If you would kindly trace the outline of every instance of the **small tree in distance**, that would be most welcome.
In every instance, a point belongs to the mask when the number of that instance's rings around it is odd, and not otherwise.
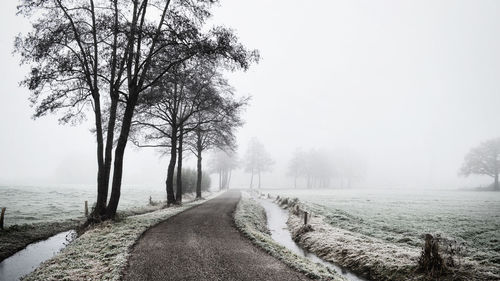
[[[250,142],[244,159],[245,167],[245,172],[250,173],[251,175],[250,184],[250,188],[253,188],[253,181],[254,175],[258,175],[258,188],[261,189],[261,173],[270,171],[275,162],[272,159],[261,142],[254,138]]]
[[[293,177],[294,181],[294,188],[297,188],[297,179],[304,174],[304,163],[305,155],[303,151],[299,149],[297,149],[289,163],[287,173],[288,176]]]
[[[482,175],[486,175],[494,178],[493,189],[497,191],[500,190],[499,182],[500,162],[500,138],[496,138],[481,143],[479,146],[472,148],[466,156],[460,172],[463,176],[468,176],[472,174]]]
[[[239,163],[238,158],[235,152],[231,149],[224,149],[218,148],[220,149],[216,149],[209,162],[210,170],[213,173],[217,173],[219,177],[219,190],[229,189],[229,185],[231,180],[232,172],[234,169],[238,168]]]

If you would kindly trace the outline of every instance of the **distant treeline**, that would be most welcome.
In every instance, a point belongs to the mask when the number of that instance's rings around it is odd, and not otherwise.
[[[288,167],[288,176],[292,177],[294,181],[294,188],[313,188],[350,188],[353,182],[364,177],[366,168],[363,160],[358,156],[352,152],[346,150],[334,152],[330,152],[323,150],[312,149],[307,152],[297,148],[290,161]]]

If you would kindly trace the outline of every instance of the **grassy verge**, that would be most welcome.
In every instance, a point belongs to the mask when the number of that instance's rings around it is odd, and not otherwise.
[[[86,221],[84,217],[78,217],[71,219],[46,222],[42,222],[31,224],[13,225],[0,232],[0,262],[26,247],[30,244],[39,241],[47,239],[52,236],[65,231],[75,229]],[[159,210],[165,207],[166,203],[162,201],[155,201],[147,205],[123,210],[119,210],[117,216],[120,218],[143,214]],[[190,200],[194,200],[196,194],[185,194],[184,199],[188,201]]]
[[[117,221],[109,221],[99,224],[88,230],[51,259],[43,263],[33,272],[26,276],[23,280],[120,280],[122,272],[125,266],[132,247],[141,234],[149,228],[170,217],[192,207],[201,204],[207,200],[198,200],[178,206],[166,208],[143,214],[127,216],[122,215]],[[216,196],[216,193],[209,198]]]
[[[313,279],[324,280],[344,280],[343,278],[330,271],[324,266],[314,263],[303,257],[296,255],[284,247],[276,243],[271,237],[267,225],[267,221],[265,211],[259,203],[252,199],[248,195],[243,194],[241,199],[237,206],[234,215],[234,220],[237,227],[240,231],[256,245],[264,250],[271,255],[277,258],[290,267],[300,272]]]
[[[315,214],[309,218],[310,228],[304,232],[302,210],[311,213],[312,208],[296,199],[281,198],[277,201],[283,208],[291,210],[287,224],[292,232],[293,239],[303,247],[326,260],[336,263],[372,280],[499,280],[500,277],[484,266],[468,258],[462,258],[460,266],[451,269],[439,277],[432,277],[418,270],[418,260],[421,248],[403,244],[395,244],[363,234],[347,230],[325,222],[323,215]]]

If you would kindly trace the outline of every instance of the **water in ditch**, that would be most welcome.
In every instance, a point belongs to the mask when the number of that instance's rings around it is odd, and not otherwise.
[[[19,280],[24,276],[35,270],[41,263],[51,258],[70,243],[76,236],[76,232],[73,230],[62,232],[42,241],[37,242],[30,244],[24,249],[4,260],[0,264],[0,280],[5,281],[15,281]]]
[[[286,224],[288,217],[288,211],[284,210],[274,203],[268,200],[262,199],[257,199],[266,211],[268,228],[271,232],[271,237],[278,243],[295,253],[306,258],[315,263],[321,264],[328,268],[335,270],[338,274],[351,281],[367,281],[367,279],[362,278],[347,270],[335,264],[325,261],[314,254],[302,248],[294,242]]]

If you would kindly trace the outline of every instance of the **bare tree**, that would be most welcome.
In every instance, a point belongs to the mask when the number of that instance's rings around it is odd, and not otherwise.
[[[201,140],[201,146],[202,150],[212,143],[216,142],[210,134],[217,133],[217,142],[231,141],[233,138],[231,129],[226,129],[226,125],[230,127],[239,124],[239,117],[233,116],[245,102],[232,100],[232,93],[224,95],[227,83],[216,69],[216,64],[206,60],[202,59],[189,63],[185,63],[176,73],[175,77],[160,80],[160,84],[150,90],[148,94],[144,95],[137,110],[138,114],[134,123],[140,130],[138,135],[135,139],[137,145],[145,147],[170,147],[170,160],[167,172],[166,186],[168,203],[180,203],[182,199],[182,181],[178,179],[176,183],[177,190],[174,197],[173,186],[173,181],[175,166],[177,161],[177,178],[181,179],[184,138],[188,136],[188,144],[192,143],[191,139],[196,139],[200,136],[210,136],[210,139]],[[201,157],[201,151],[197,151],[197,156]],[[188,135],[195,133],[196,137]]]
[[[137,102],[141,94],[147,91],[178,66],[196,56],[219,57],[245,69],[257,54],[246,50],[230,30],[218,26],[205,34],[201,30],[207,18],[211,16],[210,9],[215,1],[210,0],[190,1],[165,1],[161,2],[144,0],[123,1],[91,0],[22,0],[18,12],[33,19],[33,31],[16,39],[16,51],[23,57],[22,62],[32,66],[31,72],[23,82],[32,92],[31,102],[36,106],[35,118],[50,112],[65,110],[61,122],[77,121],[82,119],[87,108],[91,108],[94,114],[97,145],[98,179],[97,205],[90,220],[100,220],[114,217],[119,202],[123,169],[123,158]],[[114,155],[112,189],[108,205],[106,206],[112,159],[113,147]],[[109,96],[102,96],[103,89],[109,91]],[[107,130],[106,141],[104,146],[104,130]],[[119,134],[115,140],[115,130]]]
[[[97,146],[97,202],[91,219],[98,220],[104,216],[106,206],[111,165],[116,115],[119,97],[119,90],[123,83],[123,77],[128,49],[120,48],[124,41],[124,35],[120,30],[118,1],[70,1],[60,0],[44,1],[40,0],[30,1],[24,0],[18,7],[18,13],[31,18],[33,22],[33,31],[23,36],[17,36],[15,44],[15,51],[22,56],[22,63],[31,65],[31,72],[22,83],[33,92],[30,100],[35,107],[35,118],[57,111],[65,111],[60,119],[62,123],[77,122],[83,119],[87,108],[91,106],[95,119],[95,131]],[[105,104],[110,104],[109,108],[102,107]],[[108,129],[104,139],[104,129]]]
[[[239,164],[237,156],[234,150],[225,148],[227,149],[217,149],[211,158],[209,163],[210,169],[212,173],[217,173],[219,178],[219,190],[228,189],[231,179],[232,171],[237,168]]]
[[[145,0],[135,0],[128,11],[132,11],[130,16],[131,20],[125,22],[130,26],[127,36],[128,40],[126,47],[131,50],[126,63],[126,71],[128,95],[126,97],[120,133],[115,151],[115,157],[111,197],[107,209],[107,216],[112,217],[116,212],[120,195],[123,164],[123,156],[128,138],[136,106],[140,95],[147,91],[175,69],[184,63],[197,56],[221,58],[231,62],[236,66],[246,69],[257,53],[247,51],[237,40],[232,31],[221,27],[214,28],[205,34],[201,32],[204,23],[211,14],[210,9],[215,1],[210,0],[190,1],[164,1],[159,4]],[[175,202],[173,191],[173,176],[167,188],[167,197],[169,202]],[[148,9],[152,10],[151,15],[160,14],[159,20],[148,20]]]
[[[485,175],[492,177],[494,180],[493,186],[494,190],[500,190],[499,182],[500,162],[500,138],[496,138],[481,143],[478,147],[472,148],[466,156],[462,167],[461,168],[460,173],[465,176],[468,176],[472,174]]]
[[[303,151],[299,149],[297,149],[294,153],[294,154],[290,160],[288,167],[287,175],[293,177],[294,181],[294,188],[297,188],[297,182],[298,178],[305,174],[305,155]]]
[[[274,164],[274,160],[270,156],[261,142],[260,142],[254,137],[250,142],[247,149],[244,161],[245,165],[245,171],[251,174],[250,183],[250,188],[253,188],[253,181],[254,175],[258,175],[258,188],[261,189],[261,173],[270,171]]]
[[[200,112],[197,116],[197,125],[190,143],[191,151],[197,158],[197,172],[198,176],[197,187],[197,198],[201,198],[202,161],[202,156],[203,152],[209,149],[215,148],[226,152],[226,154],[231,155],[230,159],[235,158],[233,155],[236,148],[236,142],[234,132],[236,128],[242,126],[243,122],[240,117],[241,110],[248,104],[248,98],[244,98],[237,100],[232,96],[232,91],[220,91],[219,94],[226,93],[228,94],[223,96],[224,98],[220,100],[221,102],[209,110],[204,112]],[[232,169],[236,168],[238,162],[234,159],[234,163],[228,166],[229,170],[229,179]],[[227,85],[224,79],[223,85]],[[229,186],[229,180],[225,181]],[[223,89],[228,87],[220,87]],[[221,180],[218,184],[221,185]]]

